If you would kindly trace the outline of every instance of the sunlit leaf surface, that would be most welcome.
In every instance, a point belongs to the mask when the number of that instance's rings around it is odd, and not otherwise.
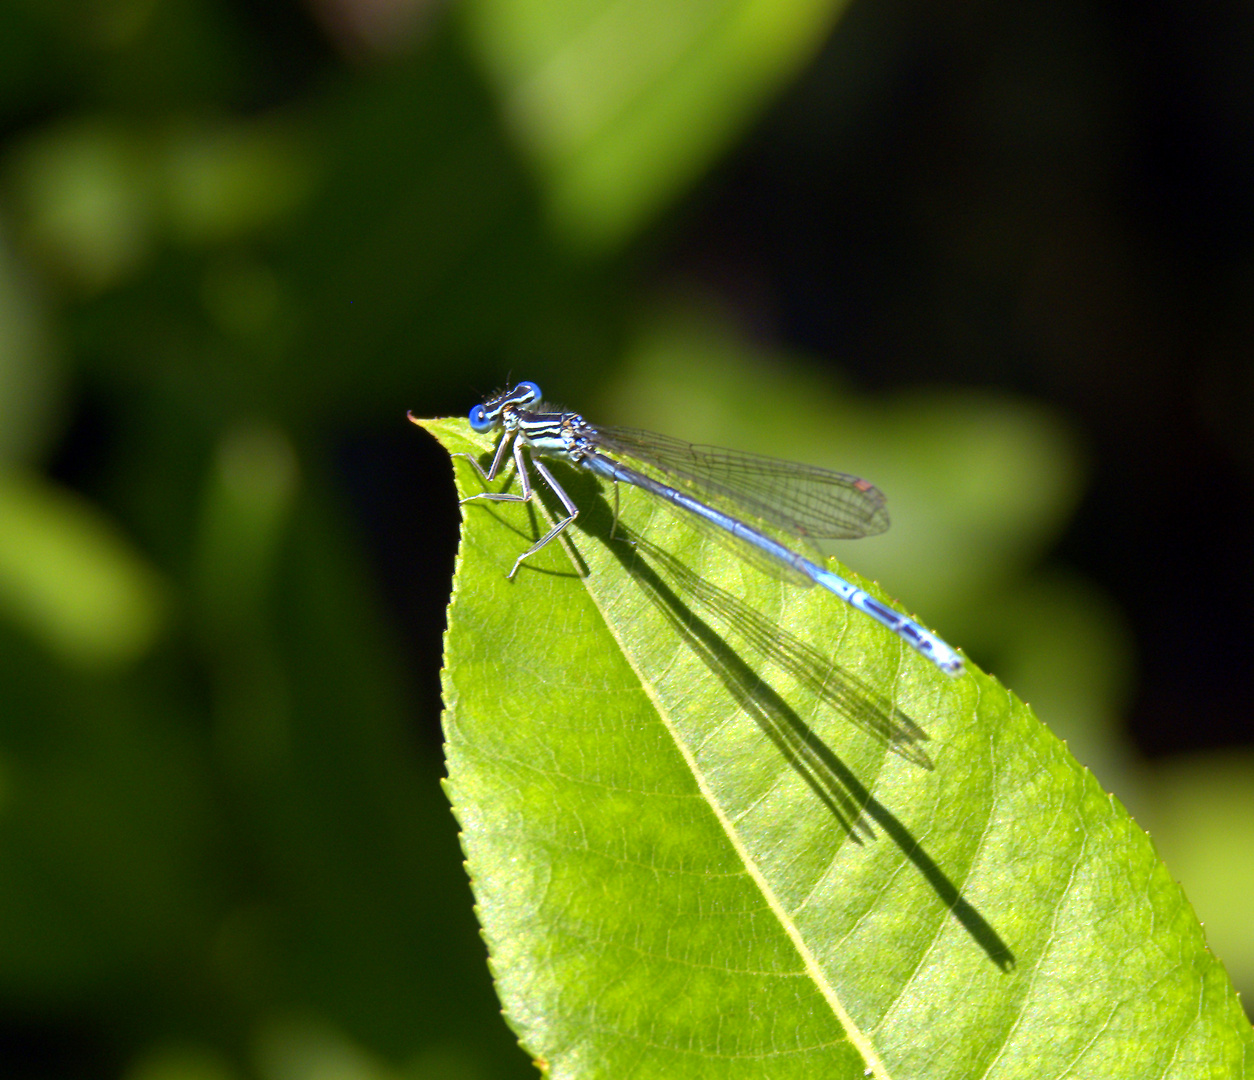
[[[780,584],[634,490],[622,490],[619,535],[611,537],[613,493],[560,462],[554,470],[582,510],[567,547],[553,542],[508,582],[504,574],[545,523],[542,511],[516,504],[468,504],[448,628],[445,681],[449,787],[505,1013],[526,1048],[559,1077],[998,1077],[1224,1077],[1241,1075],[1252,1048],[1249,1025],[1189,906],[1144,834],[1017,699],[977,669],[953,680],[828,594]],[[425,424],[449,450],[485,455],[490,442],[454,419]],[[461,495],[484,490],[469,462],[456,458]]]

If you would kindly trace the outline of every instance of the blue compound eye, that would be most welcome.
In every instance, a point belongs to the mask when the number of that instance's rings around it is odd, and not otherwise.
[[[473,407],[469,413],[469,422],[473,430],[477,432],[485,432],[489,430],[493,427],[493,422],[489,417],[486,408],[482,403]]]
[[[529,396],[525,399],[526,403],[530,403],[538,401],[542,399],[542,392],[539,386],[535,382],[529,381],[523,381],[518,384],[514,392],[515,396],[525,393]],[[523,399],[516,397],[520,404],[523,403]]]

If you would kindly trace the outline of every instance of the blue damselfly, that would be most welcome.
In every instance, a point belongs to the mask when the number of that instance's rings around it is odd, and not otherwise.
[[[881,532],[889,526],[884,496],[874,485],[856,477],[817,467],[732,450],[696,445],[648,432],[590,425],[578,413],[545,410],[540,389],[534,382],[525,381],[470,410],[469,422],[476,432],[502,431],[492,462],[486,473],[472,455],[466,455],[487,483],[495,479],[511,450],[522,494],[484,492],[461,500],[528,501],[534,496],[524,447],[530,448],[530,463],[558,498],[567,514],[517,559],[508,576],[512,578],[524,560],[544,548],[577,518],[578,508],[539,457],[558,457],[611,481],[634,485],[714,526],[799,583],[820,585],[892,631],[949,675],[961,674],[964,662],[958,652],[913,619],[890,608],[870,594],[713,503],[733,507],[789,535],[807,541],[860,538]],[[674,482],[669,484],[620,462],[629,457]]]

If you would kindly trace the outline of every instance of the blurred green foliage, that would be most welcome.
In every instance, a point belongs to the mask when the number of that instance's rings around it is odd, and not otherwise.
[[[411,432],[402,414],[463,410],[514,370],[597,415],[820,461],[870,474],[892,493],[898,531],[856,561],[973,655],[998,657],[1005,681],[1048,698],[1065,668],[1067,709],[1077,730],[1117,717],[1126,678],[1118,621],[1082,586],[1058,590],[1032,577],[1082,488],[1082,453],[1064,424],[1034,405],[978,393],[859,401],[803,360],[745,344],[717,304],[655,295],[646,257],[656,226],[823,42],[841,3],[702,0],[647,5],[481,0],[396,21],[408,38],[352,30],[350,4],[295,8],[204,0],[10,0],[0,5],[0,949],[0,1049],[7,1076],[126,1075],[134,1078],[529,1075],[497,1011],[432,745],[417,700],[412,656],[372,572],[343,447]],[[442,470],[429,490],[393,490],[390,500],[418,505],[404,558],[414,580],[441,591],[450,563],[434,525],[453,495]],[[1095,626],[1078,665],[1074,636],[1047,626]],[[660,413],[674,400],[700,403],[679,416]]]

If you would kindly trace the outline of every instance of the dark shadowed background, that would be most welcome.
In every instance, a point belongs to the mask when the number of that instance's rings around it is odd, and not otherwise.
[[[1254,763],[1250,699],[1254,572],[1254,12],[1246,3],[880,0],[584,0],[475,0],[436,6],[420,0],[0,0],[0,1071],[10,1078],[93,1076],[154,1080],[534,1076],[498,1013],[441,780],[439,657],[458,521],[447,456],[404,416],[460,414],[514,377],[589,415],[867,474],[888,492],[896,523],[889,536],[838,551],[1027,700],[1151,832],[1240,988],[1254,989]]]

